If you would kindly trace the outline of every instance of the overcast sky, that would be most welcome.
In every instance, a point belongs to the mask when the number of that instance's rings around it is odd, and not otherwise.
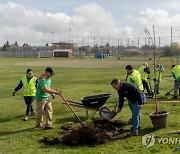
[[[74,38],[78,37],[97,36],[106,36],[124,38],[142,37],[147,36],[143,33],[146,26],[151,32],[152,28],[152,25],[155,25],[157,36],[170,36],[170,26],[174,26],[174,29],[180,29],[180,1],[178,0],[96,0],[92,1],[88,0],[13,0],[9,1],[5,0],[0,0],[0,45],[4,44],[8,39],[10,43],[17,41],[20,44],[24,42],[30,43],[31,45],[35,45],[49,43],[52,41],[60,41],[69,37],[70,35]],[[174,31],[174,35],[178,35],[178,32]]]

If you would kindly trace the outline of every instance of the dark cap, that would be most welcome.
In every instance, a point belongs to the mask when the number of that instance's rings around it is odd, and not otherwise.
[[[45,72],[48,72],[52,74],[55,74],[54,69],[50,67],[47,67],[45,70]]]

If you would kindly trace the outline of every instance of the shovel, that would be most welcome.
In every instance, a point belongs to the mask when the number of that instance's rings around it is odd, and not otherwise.
[[[72,108],[69,103],[62,94],[61,92],[60,95],[69,108],[74,115],[82,126],[85,127],[85,126],[78,116],[77,115]]]
[[[169,96],[170,94],[174,89],[171,89],[170,91],[165,94],[165,96]]]
[[[148,81],[149,85],[152,98],[153,98],[154,94],[152,90],[151,81],[150,82],[150,77],[148,75]]]
[[[118,114],[117,110],[118,102],[117,102],[115,107],[114,110],[113,109],[109,115],[109,119],[111,120]]]
[[[116,116],[118,112],[117,113],[117,108],[118,102],[117,102],[114,110],[111,111],[106,107],[101,108],[100,112],[100,116],[104,118],[106,118],[110,120],[111,120]]]

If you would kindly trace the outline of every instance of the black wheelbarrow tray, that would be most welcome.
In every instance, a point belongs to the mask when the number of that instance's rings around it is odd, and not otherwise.
[[[77,101],[68,100],[69,104],[72,106],[83,108],[87,109],[86,110],[86,114],[88,118],[89,117],[88,110],[93,110],[92,115],[91,113],[91,118],[93,118],[96,112],[100,110],[103,105],[104,105],[111,95],[112,94],[102,94],[98,95],[88,96],[81,98],[82,103],[76,102]]]

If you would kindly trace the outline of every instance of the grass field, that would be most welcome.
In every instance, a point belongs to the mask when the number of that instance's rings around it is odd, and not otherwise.
[[[123,81],[125,79],[126,73],[124,68],[126,64],[132,63],[137,69],[144,61],[135,61],[131,62],[125,61],[118,61],[115,59],[97,60],[93,59],[0,59],[0,127],[0,154],[5,153],[21,153],[25,154],[32,153],[48,153],[57,154],[61,153],[65,154],[82,153],[103,153],[111,154],[128,153],[173,153],[176,147],[180,147],[180,144],[159,144],[157,143],[152,147],[148,149],[142,145],[141,140],[143,135],[150,133],[154,133],[156,138],[158,137],[179,138],[179,135],[166,134],[166,132],[180,129],[180,118],[179,114],[180,108],[180,102],[173,102],[169,103],[159,102],[159,106],[160,110],[165,110],[170,112],[168,120],[169,120],[169,124],[168,128],[159,130],[154,130],[148,115],[155,110],[154,100],[148,100],[149,103],[145,105],[142,111],[142,128],[139,133],[140,135],[136,137],[132,137],[127,139],[110,142],[103,145],[98,145],[93,147],[85,146],[72,147],[61,145],[49,146],[45,145],[40,141],[44,137],[54,137],[60,131],[60,127],[66,122],[71,121],[76,121],[76,120],[65,104],[62,104],[62,99],[58,96],[52,102],[54,111],[53,118],[55,129],[51,130],[38,129],[34,128],[35,124],[35,117],[30,117],[28,121],[24,122],[22,119],[25,113],[25,104],[22,95],[22,91],[18,92],[14,98],[12,95],[13,90],[25,74],[27,68],[31,68],[34,70],[34,74],[37,78],[43,72],[46,66],[54,66],[56,74],[52,79],[52,88],[59,88],[67,99],[79,101],[81,97],[91,95],[106,93],[111,93],[112,95],[105,105],[112,109],[113,109],[118,97],[116,91],[111,88],[110,83],[113,78],[118,78]],[[171,68],[171,62],[167,61],[164,65],[166,70],[161,83],[161,89],[160,91],[162,96],[173,87],[173,80],[170,76]],[[126,121],[131,117],[130,111],[126,102],[122,112],[116,117]],[[82,120],[86,121],[85,109],[74,108],[75,110]],[[33,105],[36,108],[35,102]]]

